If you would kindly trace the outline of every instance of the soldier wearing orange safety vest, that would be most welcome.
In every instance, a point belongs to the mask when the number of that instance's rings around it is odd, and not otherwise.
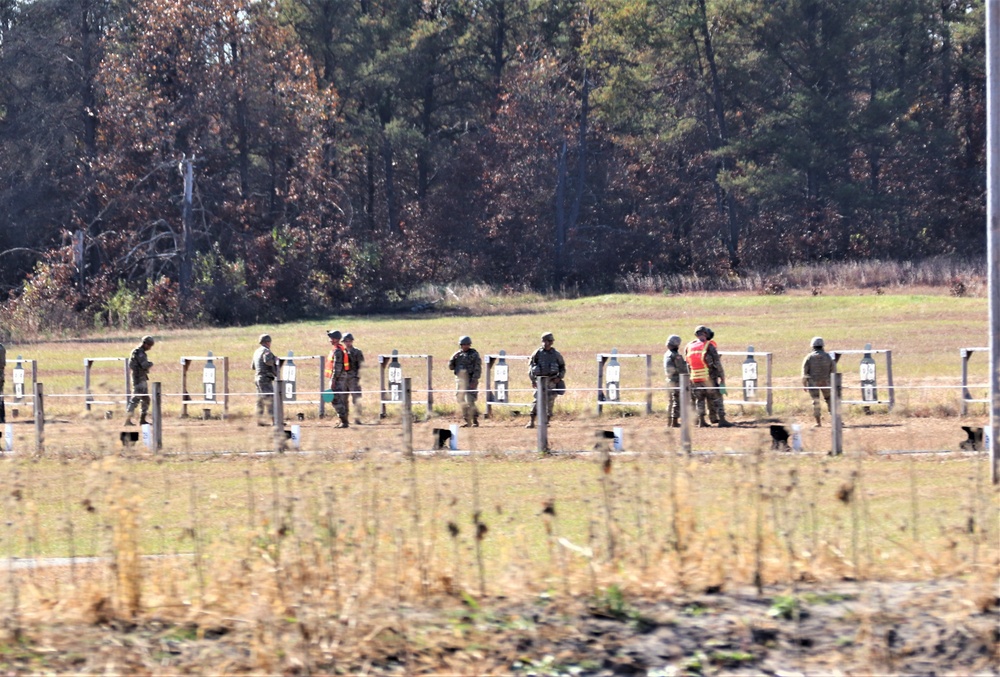
[[[332,346],[326,364],[324,375],[329,384],[329,389],[333,391],[333,406],[339,417],[339,423],[334,427],[343,428],[349,427],[349,375],[351,371],[350,354],[341,343],[342,335],[339,330],[327,331]]]
[[[724,375],[722,371],[721,362],[717,349],[710,341],[709,329],[702,324],[695,329],[696,338],[687,344],[684,351],[691,375],[692,397],[698,413],[697,427],[710,427],[705,418],[706,411],[710,406],[718,410],[715,397],[718,392],[718,383],[724,384]],[[724,413],[719,412],[719,427],[728,427],[732,425],[725,418]]]

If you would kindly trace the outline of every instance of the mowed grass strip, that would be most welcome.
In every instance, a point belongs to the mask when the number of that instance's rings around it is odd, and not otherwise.
[[[880,349],[892,349],[895,384],[902,389],[932,384],[954,387],[939,394],[939,400],[957,402],[961,371],[960,348],[986,345],[988,307],[985,299],[927,295],[879,295],[868,292],[855,295],[805,295],[765,296],[742,294],[663,296],[608,295],[567,300],[549,300],[533,295],[497,299],[477,298],[451,300],[436,313],[375,316],[335,316],[323,320],[274,325],[193,330],[141,330],[129,335],[102,335],[75,340],[7,346],[9,359],[21,354],[39,360],[39,377],[50,397],[48,408],[59,415],[77,415],[83,411],[84,357],[126,357],[144,332],[155,335],[158,342],[149,355],[155,363],[151,379],[162,382],[165,412],[176,415],[180,408],[181,356],[226,355],[230,360],[230,392],[244,394],[232,403],[234,412],[252,412],[253,375],[249,364],[259,333],[270,333],[277,355],[325,355],[330,347],[325,332],[333,327],[352,332],[367,358],[363,381],[371,402],[378,383],[377,354],[399,353],[433,355],[435,401],[451,410],[453,379],[445,367],[461,335],[470,335],[480,353],[530,354],[539,344],[540,333],[552,331],[568,365],[568,383],[571,388],[593,388],[596,384],[595,354],[617,348],[620,353],[650,353],[653,357],[655,387],[662,387],[662,357],[666,338],[674,332],[689,340],[696,324],[712,326],[721,350],[743,350],[751,344],[759,352],[771,352],[776,386],[794,388],[812,335],[823,335],[830,349],[862,349],[867,342]],[[91,391],[122,394],[124,377],[121,363],[95,363]],[[319,377],[316,363],[299,362],[299,388],[304,394],[318,389]],[[425,367],[416,360],[403,365],[415,388],[425,389]],[[564,408],[587,407],[594,393],[575,392],[562,399]],[[985,356],[970,363],[972,383],[986,382]],[[856,376],[858,356],[845,356],[842,366],[847,383]],[[200,394],[200,362],[189,371],[189,393]],[[725,360],[732,389],[740,371],[737,357]],[[879,360],[881,386],[885,383],[884,361]]]

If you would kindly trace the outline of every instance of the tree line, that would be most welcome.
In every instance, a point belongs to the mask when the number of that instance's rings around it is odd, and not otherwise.
[[[780,264],[981,252],[985,241],[985,37],[983,0],[295,0],[0,0],[0,293],[5,321],[67,324],[196,320],[223,323],[277,320],[340,308],[370,309],[390,304],[424,282],[459,281],[542,288],[569,285],[605,290],[623,275],[688,273],[734,276]]]

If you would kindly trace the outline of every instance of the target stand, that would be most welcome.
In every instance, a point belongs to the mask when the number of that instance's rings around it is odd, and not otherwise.
[[[840,404],[858,404],[863,405],[867,408],[872,405],[881,404],[887,405],[889,410],[893,409],[895,401],[892,366],[892,349],[872,349],[871,344],[866,344],[865,349],[861,350],[840,350],[828,351],[834,358],[835,366],[839,367],[840,358],[844,355],[862,355],[859,370],[859,385],[861,392],[861,400],[840,399]],[[887,399],[880,399],[877,382],[877,365],[873,356],[881,354],[885,356],[886,380],[886,389]]]
[[[490,419],[492,407],[532,408],[534,402],[533,398],[526,401],[512,401],[511,392],[526,392],[530,393],[533,389],[527,374],[527,364],[532,357],[525,355],[509,355],[502,349],[498,354],[489,354],[484,356],[485,364],[486,397],[485,410],[485,417]],[[522,388],[511,389],[511,372],[510,367],[512,362],[525,362],[525,368],[519,373],[523,374],[524,384]]]
[[[990,349],[986,347],[973,347],[959,349],[962,360],[961,374],[962,382],[960,413],[964,417],[967,413],[969,403],[979,403],[988,404],[992,401],[987,397],[983,398],[974,398],[968,388],[969,383],[968,378],[969,362],[974,352],[982,352],[987,353],[987,360],[989,356]],[[987,396],[989,387],[987,382]]]
[[[634,406],[643,407],[646,414],[652,414],[652,354],[619,354],[615,348],[611,353],[600,353],[596,354],[597,368],[597,395],[596,412],[599,417],[604,407],[609,406]],[[645,399],[641,401],[627,401],[622,399],[621,375],[621,365],[619,360],[640,360],[645,362]],[[641,387],[625,387],[626,397],[632,392],[641,391]]]
[[[772,364],[772,352],[757,352],[752,345],[747,347],[747,351],[719,351],[719,356],[735,356],[744,358],[741,364],[741,373],[742,399],[733,399],[727,395],[725,402],[728,405],[732,404],[741,406],[741,411],[744,406],[763,406],[769,416],[773,413]],[[763,400],[761,397],[758,358],[764,358],[764,387]]]
[[[411,404],[426,404],[426,418],[429,419],[433,405],[433,384],[432,379],[433,359],[432,355],[418,354],[399,354],[398,350],[393,350],[391,354],[379,354],[377,358],[379,366],[380,418],[385,418],[387,414],[387,406],[392,405],[403,405],[404,367],[403,361],[424,361],[426,370],[427,393],[425,400],[411,400]]]
[[[278,379],[282,385],[282,401],[284,406],[291,405],[318,405],[318,416],[322,419],[325,413],[326,398],[322,395],[327,386],[325,375],[326,355],[311,355],[295,356],[293,351],[289,350],[287,356],[277,358],[279,371]],[[316,399],[299,399],[297,385],[298,372],[303,363],[314,363],[318,366],[318,387]]]
[[[14,365],[11,371],[12,380],[12,397],[8,402],[12,410],[16,412],[18,407],[25,404],[34,408],[34,392],[37,381],[37,361],[33,359],[26,359],[19,355],[14,359],[8,359],[5,363]],[[26,379],[30,378],[30,382]]]
[[[94,404],[112,405],[119,404],[127,404],[131,394],[131,382],[129,370],[128,358],[120,357],[85,357],[83,361],[84,367],[84,377],[85,409],[89,412]],[[92,371],[96,364],[111,363],[120,362],[123,369],[124,387],[125,395],[123,400],[111,399],[96,399],[91,389]],[[102,397],[114,395],[101,394]]]
[[[205,414],[204,418],[208,418],[212,407],[220,404],[219,382],[218,373],[221,366],[222,378],[221,404],[223,408],[222,413],[222,420],[227,419],[229,404],[229,361],[227,356],[214,356],[210,350],[206,356],[180,356],[180,363],[182,368],[181,381],[182,402],[181,409],[181,418],[188,418],[188,405],[201,405]],[[188,391],[188,372],[193,363],[203,363],[202,372],[202,399],[198,400],[192,399]]]

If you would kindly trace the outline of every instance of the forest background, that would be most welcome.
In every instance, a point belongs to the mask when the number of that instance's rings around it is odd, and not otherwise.
[[[10,334],[54,326],[65,332],[110,325],[237,324],[394,307],[427,282],[487,283],[497,288],[608,291],[632,276],[697,275],[721,285],[782,265],[873,260],[913,261],[940,255],[981,258],[985,243],[985,4],[980,0],[421,0],[186,0],[0,0],[0,331]],[[182,171],[191,168],[189,207]]]

